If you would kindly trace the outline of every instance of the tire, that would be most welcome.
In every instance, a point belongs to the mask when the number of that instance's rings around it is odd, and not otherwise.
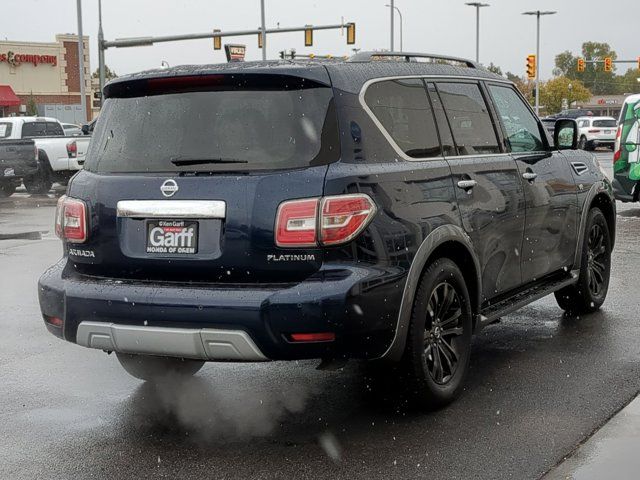
[[[53,184],[53,176],[47,155],[40,151],[39,158],[39,164],[37,172],[35,174],[29,175],[23,178],[24,185],[28,193],[35,194],[45,194],[49,192]]]
[[[468,291],[461,271],[453,261],[447,258],[439,258],[424,273],[418,288],[414,302],[405,351],[401,368],[404,383],[407,388],[408,400],[415,405],[428,410],[438,409],[450,403],[461,393],[469,366],[472,330],[472,312]]]
[[[15,191],[17,187],[16,183],[10,182],[3,182],[1,183],[0,184],[0,198],[6,198],[11,196]]]
[[[611,241],[607,222],[600,208],[595,207],[589,210],[581,256],[581,265],[578,283],[555,292],[555,297],[559,307],[571,314],[583,314],[597,311],[604,302],[608,291],[611,262]]]
[[[123,368],[132,376],[141,380],[148,381],[157,381],[164,377],[173,375],[182,376],[191,376],[197,373],[204,366],[204,361],[177,358],[127,354],[121,353],[116,353],[117,358]]]
[[[578,149],[585,150],[587,150],[587,142],[586,137],[582,136],[581,136],[578,143]]]

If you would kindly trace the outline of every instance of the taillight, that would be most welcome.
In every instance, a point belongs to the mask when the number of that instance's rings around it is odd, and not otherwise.
[[[622,125],[619,125],[616,132],[615,145],[615,151],[613,157],[613,161],[614,163],[621,158],[621,139]]]
[[[369,196],[365,194],[349,194],[345,195],[287,201],[279,205],[276,218],[275,235],[276,246],[291,248],[338,245],[350,241],[363,231],[373,217],[376,211],[375,205]]]
[[[321,203],[321,221],[320,242],[324,245],[334,245],[344,243],[349,241],[358,235],[366,226],[375,213],[375,205],[368,195],[362,194],[340,196],[324,197]]]
[[[82,200],[74,199],[63,195],[58,201],[56,213],[56,223],[55,228],[57,236],[63,240],[73,243],[82,243],[86,241],[87,237],[86,205]]]
[[[69,158],[77,158],[77,145],[76,141],[71,141],[66,144],[67,153]]]
[[[304,247],[317,245],[317,237],[316,233],[317,227],[318,198],[296,200],[284,202],[279,206],[276,221],[276,245],[283,247]]]
[[[34,152],[35,160],[38,161],[39,157],[39,152],[37,146],[34,145]]]

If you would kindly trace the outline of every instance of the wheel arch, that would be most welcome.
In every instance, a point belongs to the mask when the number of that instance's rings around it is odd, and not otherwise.
[[[615,241],[616,229],[615,231],[616,214],[612,199],[606,194],[602,192],[595,195],[589,207],[589,210],[597,206],[603,213],[607,222],[611,241],[611,247],[613,248]]]
[[[474,322],[480,307],[482,286],[480,264],[474,252],[470,237],[457,225],[443,225],[433,230],[424,240],[413,258],[405,284],[398,316],[394,338],[391,344],[380,358],[387,360],[396,361],[400,360],[404,351],[413,304],[416,292],[424,272],[429,265],[438,258],[446,257],[452,260],[461,270],[467,284],[474,314]]]

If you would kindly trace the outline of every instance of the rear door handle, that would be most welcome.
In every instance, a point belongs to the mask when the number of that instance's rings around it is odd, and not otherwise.
[[[522,177],[528,181],[534,181],[537,177],[537,173],[531,172],[526,172],[522,174]]]
[[[466,191],[468,191],[477,185],[477,181],[470,179],[466,180],[461,180],[457,182],[457,186],[462,189]]]

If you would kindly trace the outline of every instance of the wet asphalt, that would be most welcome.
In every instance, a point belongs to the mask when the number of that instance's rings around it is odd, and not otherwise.
[[[317,371],[315,361],[254,364],[207,364],[195,378],[183,381],[171,378],[159,385],[145,384],[126,375],[114,357],[58,340],[46,332],[38,309],[36,283],[41,272],[60,257],[62,248],[52,232],[56,196],[34,197],[22,192],[0,202],[0,303],[3,313],[0,328],[0,479],[130,478],[215,479],[356,478],[500,478],[538,479],[634,398],[640,389],[640,329],[637,285],[640,281],[640,204],[618,204],[617,242],[613,257],[613,274],[606,303],[600,312],[578,318],[565,316],[549,296],[485,329],[474,340],[471,370],[464,395],[452,405],[435,413],[409,412],[383,402],[369,391],[361,363],[351,361],[342,371]],[[611,153],[598,154],[610,172]]]

